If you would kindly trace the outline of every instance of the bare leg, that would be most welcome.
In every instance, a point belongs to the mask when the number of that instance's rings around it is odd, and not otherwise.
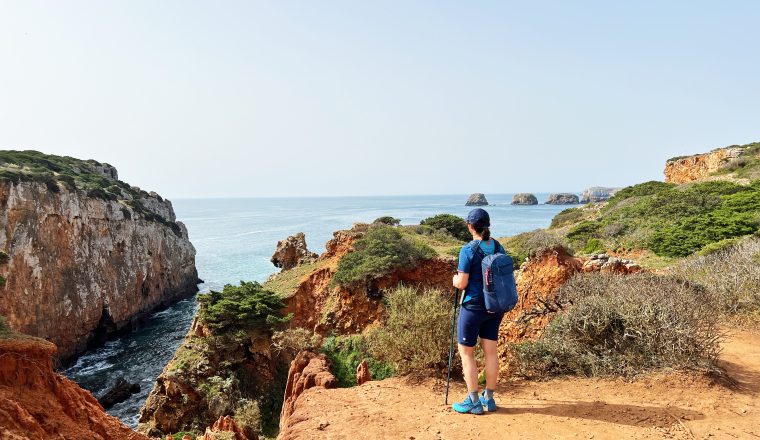
[[[498,382],[498,373],[499,365],[497,349],[497,341],[485,339],[481,338],[481,345],[484,352],[485,358],[486,384],[486,389],[495,390]]]
[[[474,392],[477,393],[478,389],[478,375],[477,366],[474,354],[474,347],[469,347],[459,344],[458,346],[463,368],[463,375],[468,389],[468,393]]]

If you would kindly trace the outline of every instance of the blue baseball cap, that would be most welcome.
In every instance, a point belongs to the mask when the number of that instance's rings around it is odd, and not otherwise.
[[[490,227],[490,216],[485,210],[480,208],[477,208],[470,211],[467,216],[466,221],[469,224],[471,224],[476,227]]]

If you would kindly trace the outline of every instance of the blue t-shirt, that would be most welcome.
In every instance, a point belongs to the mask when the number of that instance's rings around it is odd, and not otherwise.
[[[483,289],[483,279],[481,267],[482,258],[476,255],[472,247],[472,241],[461,248],[459,256],[458,271],[469,274],[469,279],[463,300],[462,305],[472,310],[484,310],[481,300]],[[481,241],[479,245],[484,254],[489,255],[495,253],[496,240],[491,239],[487,241]],[[498,252],[506,253],[503,247],[499,243]]]

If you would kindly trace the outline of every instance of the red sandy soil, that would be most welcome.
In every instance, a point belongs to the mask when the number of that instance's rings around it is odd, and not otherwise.
[[[498,411],[478,416],[457,414],[444,404],[444,381],[433,379],[413,382],[409,379],[397,378],[367,383],[359,387],[338,389],[309,388],[297,401],[291,425],[280,433],[280,439],[474,439],[708,439],[760,439],[760,335],[737,330],[730,332],[723,346],[720,365],[732,380],[715,381],[701,373],[658,373],[629,382],[619,379],[562,378],[540,382],[521,380],[503,381],[497,392]],[[449,403],[464,396],[464,384],[452,383]]]

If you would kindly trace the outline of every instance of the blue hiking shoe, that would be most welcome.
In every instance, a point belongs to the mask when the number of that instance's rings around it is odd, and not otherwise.
[[[469,413],[478,415],[483,413],[483,406],[480,400],[476,402],[472,402],[468,394],[463,402],[459,403],[454,403],[452,406],[453,410],[459,413],[465,414]]]
[[[479,398],[481,405],[489,412],[493,412],[497,410],[497,407],[494,399],[493,398],[489,399],[486,399],[485,395],[485,391],[484,391]]]

